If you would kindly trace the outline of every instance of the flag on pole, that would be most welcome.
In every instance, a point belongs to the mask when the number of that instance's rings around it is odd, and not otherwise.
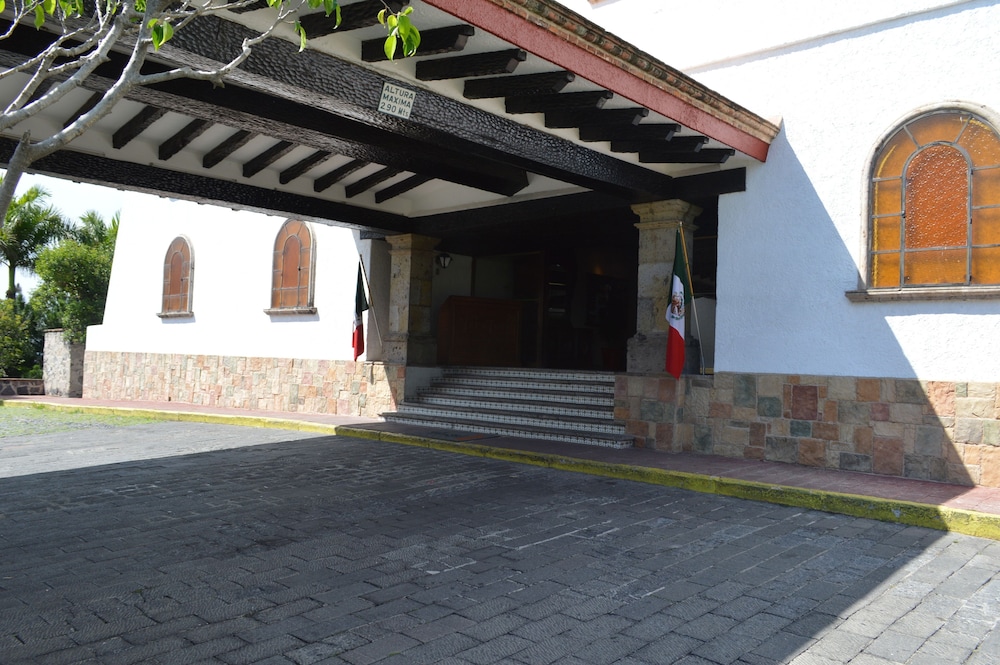
[[[364,333],[362,313],[370,308],[365,293],[362,271],[361,265],[359,263],[356,292],[356,303],[354,325],[352,344],[354,351],[354,361],[364,352]]]
[[[691,289],[687,276],[688,272],[684,256],[684,247],[681,233],[679,229],[676,236],[675,252],[670,293],[671,297],[666,313],[666,319],[670,325],[668,337],[665,369],[678,380],[683,370],[685,359],[685,320],[686,310],[691,298]]]

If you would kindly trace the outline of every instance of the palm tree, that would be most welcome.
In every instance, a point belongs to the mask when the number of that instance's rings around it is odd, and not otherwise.
[[[0,263],[7,264],[9,277],[6,295],[7,299],[14,299],[16,291],[15,272],[17,268],[33,269],[39,251],[54,241],[67,235],[69,227],[63,216],[55,207],[45,204],[49,194],[43,187],[33,186],[22,195],[15,198],[7,212],[4,222],[0,230]]]

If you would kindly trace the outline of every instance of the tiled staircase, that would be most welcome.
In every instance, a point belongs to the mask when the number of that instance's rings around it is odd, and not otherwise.
[[[633,437],[625,433],[624,425],[614,420],[614,374],[606,372],[506,368],[446,367],[442,378],[435,380],[430,387],[420,391],[417,399],[399,404],[396,412],[382,414],[387,421],[438,428],[620,448],[632,447]]]

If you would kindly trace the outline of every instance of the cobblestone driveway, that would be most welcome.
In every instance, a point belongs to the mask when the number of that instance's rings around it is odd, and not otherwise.
[[[228,663],[293,664],[326,663],[698,664],[713,663],[997,663],[1000,652],[1000,542],[390,444],[284,432],[283,442],[0,479],[0,663]],[[254,429],[183,425],[217,431],[253,444]],[[156,428],[133,429],[132,438],[156,437]]]

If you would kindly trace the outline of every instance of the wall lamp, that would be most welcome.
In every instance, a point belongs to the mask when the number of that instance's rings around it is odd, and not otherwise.
[[[442,269],[446,269],[452,261],[452,257],[447,253],[441,253],[436,256],[435,260],[437,265]]]

